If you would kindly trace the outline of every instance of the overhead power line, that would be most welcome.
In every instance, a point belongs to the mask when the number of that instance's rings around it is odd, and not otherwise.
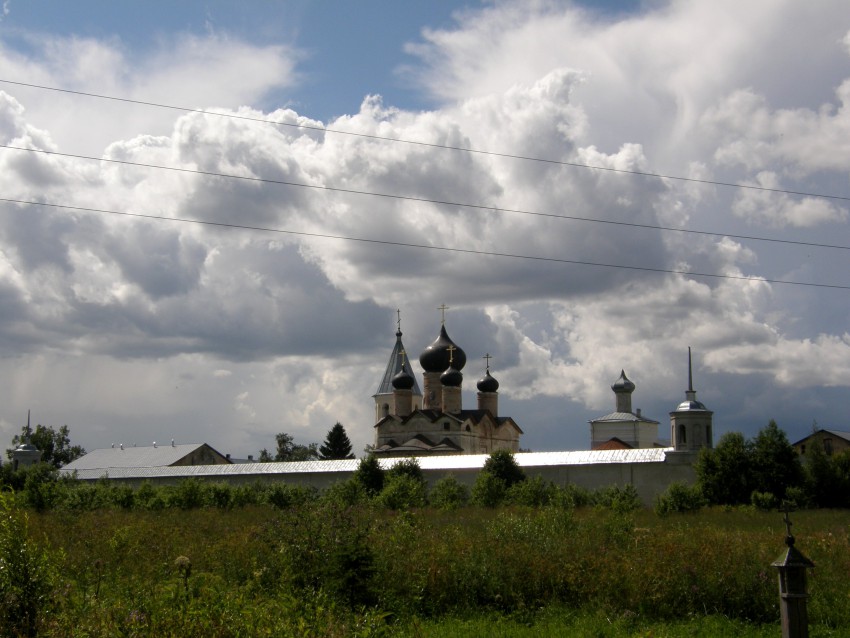
[[[66,153],[0,144],[0,148],[77,159],[194,174],[225,179],[236,179],[246,181],[271,184],[390,199],[489,211],[610,225],[671,232],[746,240],[829,249],[850,250],[850,246],[791,240],[705,231],[630,222],[596,219],[583,217],[499,207],[492,205],[467,203],[344,188],[284,180],[239,175],[181,167],[177,167]]]
[[[717,279],[738,280],[785,285],[850,290],[850,286],[845,285],[804,282],[738,275],[694,272],[694,271],[635,266],[540,256],[429,245],[369,238],[291,230],[231,223],[211,221],[123,211],[6,198],[0,198],[0,202],[55,208],[171,222],[186,223],[214,227],[285,234],[306,237],[356,242],[475,255],[536,261],[666,274],[673,274]]]
[[[234,114],[222,113],[200,109],[87,92],[9,80],[0,78],[0,83],[4,83],[31,88],[157,108],[258,122],[280,126],[386,141],[439,149],[535,162],[645,177],[708,185],[842,201],[850,201],[850,196],[844,196],[769,187],[704,179],[625,169],[528,156],[457,146],[425,142],[372,134],[362,133],[296,123],[285,122]]]

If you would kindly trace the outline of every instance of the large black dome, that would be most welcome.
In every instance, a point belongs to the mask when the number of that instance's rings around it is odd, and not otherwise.
[[[452,341],[448,336],[444,324],[441,328],[439,337],[422,352],[419,358],[420,363],[425,372],[445,372],[450,366],[459,371],[462,370],[466,363],[466,357],[465,352]],[[449,347],[452,346],[453,350],[450,357]]]

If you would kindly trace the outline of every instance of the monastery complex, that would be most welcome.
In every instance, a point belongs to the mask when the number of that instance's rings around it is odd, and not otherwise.
[[[647,505],[673,481],[694,482],[693,464],[700,448],[713,446],[713,413],[697,400],[693,385],[691,355],[688,351],[688,382],[684,400],[669,414],[669,439],[661,440],[658,435],[659,422],[632,410],[631,397],[636,385],[622,372],[612,386],[615,411],[590,421],[589,450],[555,452],[520,452],[523,430],[515,418],[500,414],[498,393],[500,385],[489,369],[490,354],[483,354],[484,371],[476,383],[477,399],[475,407],[463,407],[462,392],[467,355],[447,334],[444,305],[438,337],[421,351],[418,362],[424,382],[421,389],[402,341],[400,322],[386,369],[373,397],[375,411],[373,452],[384,467],[390,467],[400,458],[416,456],[425,477],[432,483],[450,473],[471,486],[489,454],[504,449],[512,451],[526,474],[561,484],[572,483],[590,489],[611,485],[633,485]],[[90,482],[105,478],[138,485],[144,481],[167,483],[190,477],[235,483],[274,480],[325,488],[350,476],[357,468],[359,460],[258,463],[233,460],[205,444],[169,445],[138,448],[116,447],[92,451],[59,470]]]

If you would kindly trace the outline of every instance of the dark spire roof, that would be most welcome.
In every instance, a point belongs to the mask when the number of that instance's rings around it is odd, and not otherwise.
[[[392,380],[403,369],[403,357],[401,353],[405,351],[402,341],[402,334],[400,326],[396,333],[396,341],[388,362],[387,367],[377,390],[375,396],[379,395],[392,394],[393,390]],[[412,372],[408,372],[414,381],[412,388],[413,394],[421,396],[422,394],[415,377]],[[405,360],[407,355],[404,355]]]

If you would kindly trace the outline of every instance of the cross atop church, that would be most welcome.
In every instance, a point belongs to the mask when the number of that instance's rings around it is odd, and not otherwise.
[[[444,304],[440,304],[442,305],[437,309],[441,311],[441,324],[444,325],[445,323],[445,311],[449,309],[449,307]]]
[[[487,353],[482,357],[485,359],[486,363],[486,372],[489,372],[489,360],[493,357]]]
[[[405,361],[405,353],[404,349],[400,349],[398,354],[400,358],[401,364],[401,368],[404,369]]]
[[[400,334],[401,331],[400,322],[400,309],[397,309],[397,330]]]
[[[452,365],[453,361],[453,353],[457,348],[452,344],[450,344],[447,348],[447,349],[449,353],[449,362],[450,366]]]

